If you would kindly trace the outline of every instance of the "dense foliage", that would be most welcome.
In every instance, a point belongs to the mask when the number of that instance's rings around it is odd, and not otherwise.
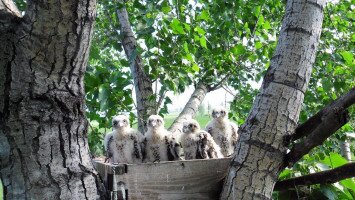
[[[146,1],[130,0],[126,4],[132,27],[138,42],[138,50],[134,53],[142,55],[146,71],[155,86],[155,96],[151,97],[156,100],[170,90],[176,94],[181,93],[189,86],[201,81],[210,84],[217,83],[226,77],[226,84],[238,93],[231,105],[231,117],[242,125],[250,109],[257,91],[256,84],[260,82],[268,66],[276,44],[284,9],[284,2],[275,0],[253,1],[238,0],[234,1],[217,0],[203,1],[173,0]],[[88,117],[92,124],[89,137],[90,148],[96,156],[102,153],[102,135],[109,130],[111,117],[120,112],[130,113],[132,121],[134,119],[135,107],[132,95],[132,80],[120,40],[119,24],[116,11],[122,5],[106,0],[98,1],[98,15],[88,70],[85,78],[87,97]],[[300,124],[326,105],[355,86],[354,78],[355,74],[354,47],[355,37],[353,23],[355,18],[353,1],[342,0],[335,4],[329,4],[326,8],[320,45],[300,119]],[[281,179],[307,174],[336,167],[347,162],[341,155],[340,144],[347,137],[344,133],[354,131],[354,120],[352,120],[321,146],[313,150],[292,168],[286,170],[280,175]],[[300,189],[297,194],[317,197],[321,194],[329,198],[351,199],[355,197],[355,183],[352,178],[333,185],[317,185]],[[172,102],[166,96],[160,114],[167,114],[167,104]],[[275,193],[275,198],[283,199],[292,193]],[[350,118],[354,119],[354,107],[350,107]],[[351,148],[354,153],[353,142]]]

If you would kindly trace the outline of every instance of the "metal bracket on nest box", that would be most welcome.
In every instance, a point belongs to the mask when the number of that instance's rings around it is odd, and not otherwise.
[[[127,165],[125,164],[113,164],[112,169],[112,173],[116,175],[119,175],[127,173]]]
[[[112,167],[112,186],[111,199],[116,200],[127,200],[128,198],[128,190],[125,189],[125,183],[121,181],[117,181],[115,175],[121,175],[125,173],[127,173],[127,165],[118,165]]]

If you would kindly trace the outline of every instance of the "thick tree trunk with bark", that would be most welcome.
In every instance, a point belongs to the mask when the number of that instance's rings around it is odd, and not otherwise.
[[[9,0],[0,0],[0,7],[0,81],[0,136],[1,144],[0,157],[1,169],[0,173],[3,184],[6,199],[96,199],[101,197],[98,188],[102,188],[100,181],[92,165],[87,140],[87,121],[85,115],[83,81],[87,63],[95,15],[96,4],[95,0],[83,1],[28,1],[28,7],[25,15],[21,17],[16,10],[11,10],[14,6],[4,6],[11,4]],[[3,18],[5,12],[7,17]]]
[[[174,134],[181,134],[182,132],[182,126],[183,122],[194,117],[197,112],[199,107],[203,101],[206,95],[209,91],[207,86],[201,82],[199,83],[198,83],[193,93],[188,101],[182,111],[179,115],[174,121],[172,125],[170,126],[169,131],[170,131]]]
[[[130,63],[130,68],[132,76],[134,80],[136,99],[137,104],[138,124],[138,128],[140,132],[144,133],[146,129],[146,119],[152,114],[156,114],[155,111],[156,103],[152,97],[154,96],[152,86],[152,81],[144,71],[144,67],[143,62],[141,57],[137,51],[137,43],[129,21],[128,14],[124,5],[124,1],[119,1],[119,7],[121,7],[117,10],[117,14],[120,25],[122,41],[126,56]]]
[[[284,156],[286,152],[287,146],[284,141],[285,136],[293,133],[296,127],[304,97],[304,93],[307,87],[315,57],[323,19],[323,8],[325,4],[325,0],[318,1],[314,0],[287,0],[286,12],[276,50],[271,60],[271,64],[265,76],[260,92],[256,98],[252,109],[245,124],[240,129],[240,139],[235,151],[227,177],[221,195],[221,199],[271,199],[273,188],[278,178],[279,173],[282,169]]]

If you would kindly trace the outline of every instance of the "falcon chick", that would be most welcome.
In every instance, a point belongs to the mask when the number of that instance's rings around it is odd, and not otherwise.
[[[168,132],[164,127],[164,122],[163,118],[157,115],[152,115],[148,118],[147,125],[148,129],[144,136],[143,145],[144,146],[143,155],[145,157],[145,161],[150,162],[171,161],[179,159],[180,150],[180,146],[172,135],[172,133]]]
[[[112,163],[138,163],[142,162],[142,155],[141,148],[140,144],[144,136],[139,132],[131,128],[130,127],[129,120],[127,116],[123,115],[114,116],[112,121],[113,131],[107,134],[104,139],[104,143],[106,154],[107,159]]]
[[[231,155],[234,151],[234,147],[236,146],[238,139],[238,126],[233,122],[228,119],[228,113],[226,109],[222,107],[217,107],[212,110],[212,115],[213,119],[208,123],[206,127],[206,131],[209,132],[217,144],[221,149],[222,154],[226,157]]]
[[[194,119],[190,119],[190,120],[185,121],[183,125],[183,133],[184,133],[181,137],[181,144],[184,150],[184,155],[186,160],[195,159],[221,158],[224,156],[221,153],[220,148],[215,142],[208,132],[201,130],[200,127],[199,123],[195,120]]]

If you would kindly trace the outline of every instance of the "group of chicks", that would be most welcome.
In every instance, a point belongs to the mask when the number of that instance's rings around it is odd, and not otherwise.
[[[179,138],[164,128],[164,122],[163,118],[157,115],[151,115],[147,121],[147,130],[144,135],[138,131],[131,128],[128,117],[124,115],[115,116],[112,121],[113,131],[109,133],[105,136],[104,142],[106,154],[106,159],[111,163],[136,163],[149,162],[172,161],[181,159],[181,147],[183,150],[184,160],[198,159],[221,158],[230,156],[233,152],[238,139],[238,129],[237,125],[229,120],[227,111],[222,107],[212,109],[212,119],[206,127],[206,131],[201,130],[199,123],[193,119],[186,120],[183,124],[183,133]]]

